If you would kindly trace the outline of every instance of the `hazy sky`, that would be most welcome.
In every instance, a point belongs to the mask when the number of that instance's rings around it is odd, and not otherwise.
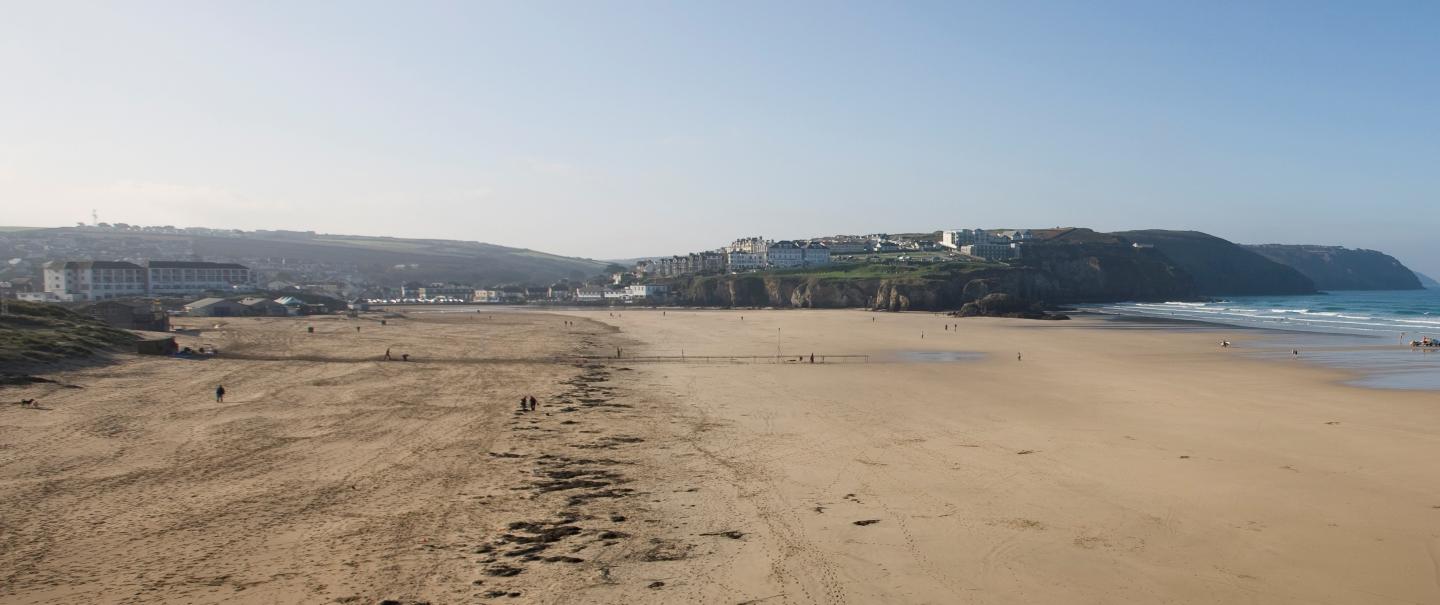
[[[971,227],[1195,228],[1240,242],[1325,243],[1382,249],[1440,278],[1440,2],[935,2],[525,2],[502,3],[322,2],[3,2],[0,45],[0,225],[72,225],[97,208],[102,221],[471,239],[599,259],[673,253],[718,246],[741,234],[779,237]]]

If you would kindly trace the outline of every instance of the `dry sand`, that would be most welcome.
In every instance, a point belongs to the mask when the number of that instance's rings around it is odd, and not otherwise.
[[[51,376],[84,389],[41,385],[0,391],[0,401],[39,395],[47,410],[0,409],[0,602],[405,602],[1002,603],[1438,603],[1440,597],[1440,398],[1434,393],[1366,390],[1340,385],[1341,374],[1292,361],[1260,361],[1216,343],[1244,335],[1109,329],[1097,321],[1035,322],[841,311],[624,311],[418,315],[388,323],[339,319],[227,320],[190,341],[216,343],[225,355],[205,362],[129,358],[118,365]],[[785,355],[870,354],[869,363],[726,363],[694,360],[711,355],[774,357],[777,339]],[[553,361],[568,353],[611,354],[618,345],[626,355],[687,356],[689,363]],[[940,363],[912,361],[911,352],[980,352],[976,360]],[[372,361],[388,346],[416,356],[411,364]],[[540,413],[517,414],[515,401],[529,391],[542,401]],[[221,381],[231,392],[222,405],[208,393]]]

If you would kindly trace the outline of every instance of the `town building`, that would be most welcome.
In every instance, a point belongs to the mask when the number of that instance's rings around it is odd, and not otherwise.
[[[585,303],[604,302],[608,289],[601,287],[583,287],[576,290],[575,298],[576,302]]]
[[[960,252],[967,255],[992,261],[1018,258],[1020,254],[1020,246],[1016,244],[998,243],[984,243],[982,244],[972,244],[961,246]]]
[[[289,314],[287,307],[279,303],[274,300],[262,297],[245,297],[236,302],[246,308],[244,315],[257,316],[285,316]]]
[[[742,238],[736,240],[729,246],[724,249],[725,252],[740,252],[754,254],[764,254],[769,242],[759,235],[754,237]]]
[[[68,298],[63,298],[58,294],[54,292],[44,291],[38,292],[21,292],[16,294],[16,299],[20,301],[50,303],[65,302],[69,300]]]
[[[943,231],[940,245],[953,249],[959,250],[963,246],[974,244],[988,244],[996,242],[996,237],[983,229],[957,229]]]
[[[62,301],[92,301],[141,296],[148,294],[145,269],[133,263],[121,261],[54,261],[44,264],[44,289]]]
[[[812,240],[812,242],[818,241],[826,246],[831,254],[841,255],[848,254],[861,254],[869,251],[869,241],[857,238],[828,238],[820,240]]]
[[[628,285],[624,291],[625,299],[633,301],[646,300],[657,301],[665,296],[668,291],[668,287],[664,285],[644,284]]]
[[[17,277],[4,281],[0,281],[0,298],[17,298],[19,294],[33,292],[33,278],[29,277]]]
[[[826,265],[830,263],[831,250],[825,244],[817,242],[807,242],[801,246],[802,250],[802,261],[804,266],[813,266]]]
[[[787,268],[805,266],[804,251],[795,241],[783,240],[770,243],[766,248],[765,259],[765,265],[772,268]]]
[[[148,293],[153,296],[189,296],[215,291],[222,292],[249,291],[254,289],[255,279],[251,270],[241,264],[185,261],[148,261],[147,268]]]
[[[416,298],[423,300],[452,299],[463,301],[470,301],[474,293],[474,286],[464,286],[449,284],[443,284],[435,283],[416,289]]]
[[[763,256],[759,254],[735,251],[731,251],[726,254],[726,263],[727,271],[734,273],[755,270],[763,267]]]
[[[205,317],[233,317],[246,315],[248,309],[236,302],[221,298],[210,297],[197,300],[183,306],[184,311],[188,316]]]

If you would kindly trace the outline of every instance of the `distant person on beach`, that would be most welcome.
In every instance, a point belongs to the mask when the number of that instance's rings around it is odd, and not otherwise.
[[[1298,349],[1292,349],[1292,356],[1294,357],[1298,357]]]
[[[384,355],[384,360],[388,361],[392,360],[391,352],[391,348],[387,348]]]
[[[520,411],[528,411],[528,400],[526,396],[522,396],[520,399]]]
[[[1022,354],[1019,352],[1017,352],[1017,362],[1022,361]]]
[[[226,389],[221,385],[216,387],[215,393],[217,402],[223,402],[224,397],[226,393]]]
[[[409,354],[403,354],[401,355],[402,361],[408,362]]]
[[[529,407],[530,411],[534,411],[538,409],[538,402],[536,398],[532,395],[528,397]]]

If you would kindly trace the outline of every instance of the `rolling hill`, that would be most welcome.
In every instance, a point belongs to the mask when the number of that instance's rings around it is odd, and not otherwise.
[[[471,241],[339,235],[286,231],[223,231],[163,233],[85,228],[54,228],[0,233],[0,255],[45,260],[93,258],[112,259],[196,259],[240,262],[273,274],[281,272],[312,280],[344,277],[376,283],[423,282],[454,282],[477,285],[520,284],[546,284],[562,279],[583,279],[594,275],[606,266],[603,262]]]

